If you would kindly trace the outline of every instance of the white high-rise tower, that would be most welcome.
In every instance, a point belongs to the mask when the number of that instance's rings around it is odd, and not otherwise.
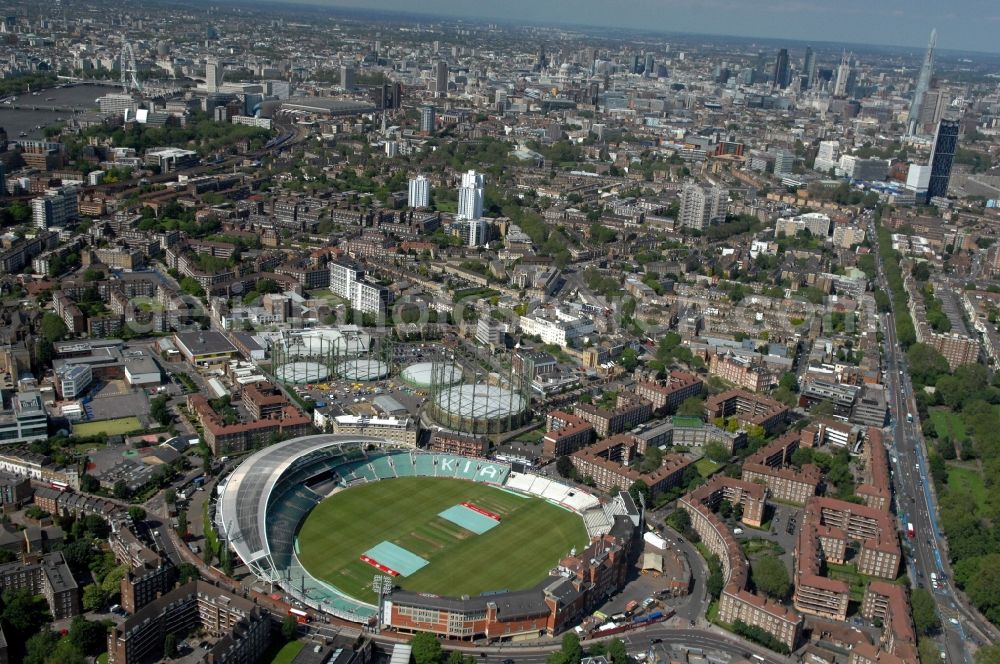
[[[483,175],[478,173],[474,170],[470,170],[462,176],[462,184],[459,190],[458,211],[458,218],[466,220],[477,220],[482,216],[484,191],[485,184]]]
[[[413,208],[417,208],[428,207],[430,203],[430,183],[428,179],[422,175],[418,175],[417,177],[409,180],[408,205]]]

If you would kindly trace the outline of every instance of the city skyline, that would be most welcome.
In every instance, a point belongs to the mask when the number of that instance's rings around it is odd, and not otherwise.
[[[821,5],[793,0],[778,0],[751,7],[733,0],[641,0],[626,7],[594,0],[576,0],[572,2],[540,3],[512,0],[504,17],[451,0],[429,0],[418,8],[401,0],[381,0],[376,4],[355,0],[304,0],[308,4],[338,9],[380,11],[438,18],[446,17],[525,24],[542,23],[578,27],[598,27],[678,34],[801,41],[832,44],[886,46],[910,49],[925,47],[929,29],[936,26],[940,34],[939,49],[965,52],[1000,53],[994,31],[1000,24],[1000,7],[982,0],[959,0],[943,12],[928,0],[907,4],[895,2],[875,7],[860,0],[847,0],[836,5]],[[650,12],[666,12],[662,16],[650,18]],[[976,15],[976,22],[967,20]]]

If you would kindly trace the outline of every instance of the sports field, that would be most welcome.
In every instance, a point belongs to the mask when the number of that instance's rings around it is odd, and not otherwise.
[[[386,540],[430,562],[411,576],[396,576],[395,583],[406,590],[454,596],[501,590],[518,590],[532,587],[546,576],[548,570],[574,547],[580,550],[589,542],[580,516],[536,498],[524,497],[471,481],[453,479],[405,477],[366,484],[338,493],[315,508],[303,523],[298,536],[299,561],[316,577],[361,601],[372,602],[376,599],[369,586],[377,570],[358,557]],[[438,515],[465,500],[502,517],[499,525],[478,535]]]
[[[110,435],[121,435],[140,431],[144,428],[138,418],[133,416],[123,418],[99,421],[77,423],[72,426],[74,436],[85,437],[93,436],[103,433]]]

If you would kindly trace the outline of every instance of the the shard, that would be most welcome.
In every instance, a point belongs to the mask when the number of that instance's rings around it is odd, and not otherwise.
[[[923,63],[919,73],[912,103],[909,109],[907,124],[908,135],[913,135],[917,133],[921,109],[932,78],[937,37],[936,29],[932,29],[930,39]]]

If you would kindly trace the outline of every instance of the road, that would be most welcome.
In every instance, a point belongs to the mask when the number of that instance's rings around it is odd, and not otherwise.
[[[701,649],[707,653],[712,651],[727,654],[734,658],[758,654],[767,664],[790,664],[793,660],[752,644],[747,643],[717,627],[708,629],[694,628],[677,628],[665,622],[642,629],[609,637],[622,639],[630,655],[653,650],[665,655],[661,660],[680,659],[672,648]],[[476,656],[478,661],[499,663],[509,659],[518,664],[544,664],[551,652],[560,646],[557,638],[551,646],[503,644],[489,649],[450,643],[442,643],[445,650],[455,649],[467,654]],[[313,622],[309,627],[309,633],[327,636],[338,634],[353,636],[355,632]],[[408,636],[401,638],[384,634],[372,636],[381,647],[388,649]],[[594,641],[583,641],[584,649]]]
[[[952,586],[945,539],[936,514],[936,498],[928,471],[926,450],[903,349],[899,346],[893,314],[883,314],[884,352],[888,399],[892,414],[889,436],[891,442],[892,478],[901,530],[905,533],[907,524],[912,522],[916,535],[914,539],[906,539],[910,582],[933,592],[942,622],[942,632],[939,636],[939,645],[947,654],[948,662],[972,662],[967,642],[988,643],[997,638],[996,629],[977,612],[968,607]],[[878,286],[889,292],[880,258],[878,264]],[[932,588],[931,573],[947,580],[937,589]],[[912,422],[907,421],[908,413],[914,418]]]

